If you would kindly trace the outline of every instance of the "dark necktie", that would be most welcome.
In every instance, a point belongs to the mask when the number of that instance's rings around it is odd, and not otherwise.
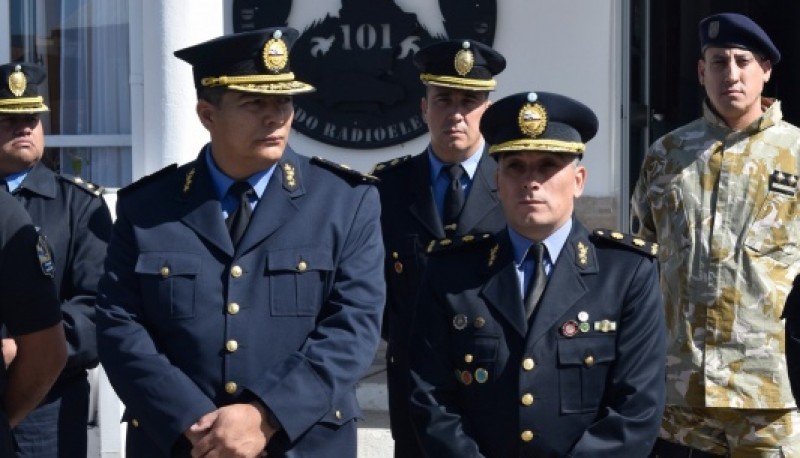
[[[446,229],[450,229],[453,233],[457,227],[458,217],[463,207],[465,200],[464,190],[461,184],[460,179],[464,172],[463,167],[459,164],[444,166],[444,171],[448,174],[451,180],[447,188],[444,199],[443,220]]]
[[[226,225],[230,234],[232,241],[235,247],[242,237],[250,220],[252,214],[252,210],[248,196],[254,191],[247,181],[238,181],[231,185],[228,191],[229,194],[238,200],[239,204],[229,216],[226,220]]]
[[[531,246],[526,256],[527,259],[533,259],[535,262],[535,270],[532,278],[529,282],[528,289],[524,300],[526,319],[530,319],[533,312],[541,297],[547,282],[547,276],[544,267],[544,257],[546,252],[546,248],[543,243],[537,243]]]

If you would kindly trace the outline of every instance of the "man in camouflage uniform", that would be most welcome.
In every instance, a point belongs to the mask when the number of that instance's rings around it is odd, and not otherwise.
[[[654,456],[800,456],[800,418],[789,386],[783,349],[784,333],[780,318],[785,298],[800,267],[800,250],[796,247],[800,233],[800,207],[796,202],[800,148],[800,130],[783,121],[779,102],[760,95],[781,55],[765,32],[747,17],[725,12],[700,21],[701,58],[698,64],[698,77],[707,94],[701,118],[674,131],[654,143],[646,157],[632,199],[632,231],[658,243],[669,338],[667,365],[667,408]]]

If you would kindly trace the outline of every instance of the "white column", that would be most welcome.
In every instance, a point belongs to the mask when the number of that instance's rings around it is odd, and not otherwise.
[[[196,95],[190,65],[173,56],[174,51],[224,34],[224,3],[217,0],[193,0],[189,2],[181,1],[144,0],[130,2],[131,16],[131,79],[133,175],[134,180],[175,162],[181,164],[193,159],[208,138],[207,132],[200,123],[195,114]]]

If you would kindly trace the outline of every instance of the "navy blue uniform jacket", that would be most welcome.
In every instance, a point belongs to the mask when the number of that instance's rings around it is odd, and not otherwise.
[[[665,322],[655,260],[631,247],[600,237],[591,236],[577,221],[549,276],[546,289],[527,327],[511,245],[504,229],[493,239],[431,255],[418,306],[418,332],[412,344],[412,377],[415,389],[411,400],[412,420],[428,457],[627,457],[647,456],[659,430],[664,404]],[[586,333],[580,330],[580,322],[587,322]]]
[[[4,325],[11,336],[23,335],[43,330],[58,324],[61,320],[55,286],[51,275],[52,271],[51,259],[47,252],[36,246],[43,243],[24,208],[7,192],[0,190],[0,324]],[[0,457],[16,457],[12,440],[11,432],[4,406],[0,403]],[[0,400],[4,396],[7,384],[7,378],[5,366],[0,364]]]
[[[785,318],[785,350],[788,374],[791,386],[792,392],[796,401],[800,405],[800,275],[794,279],[792,290],[787,297],[783,313],[783,318]]]
[[[13,194],[25,207],[39,231],[44,236],[52,254],[55,268],[54,276],[61,304],[68,347],[68,360],[61,378],[84,374],[86,369],[96,366],[98,361],[94,321],[97,284],[102,274],[107,245],[111,233],[112,219],[98,188],[74,178],[58,175],[40,162],[34,166]]]
[[[269,456],[342,457],[355,450],[355,418],[359,415],[354,386],[371,362],[378,343],[385,287],[381,269],[383,261],[377,189],[286,149],[253,215],[247,230],[234,252],[203,157],[181,167],[164,170],[135,184],[119,195],[117,213],[98,302],[98,341],[101,361],[126,408],[128,456],[166,456],[182,446],[182,433],[195,421],[218,406],[258,399],[270,408],[284,428],[268,444]]]
[[[414,307],[426,258],[426,250],[431,241],[445,238],[445,231],[434,200],[430,177],[430,163],[427,151],[412,157],[401,158],[377,165],[374,173],[381,179],[379,185],[382,213],[381,217],[384,245],[386,251],[385,268],[387,295],[383,334],[388,343],[387,354],[387,371],[389,387],[389,403],[393,435],[397,441],[415,442],[408,418],[408,347],[414,319]],[[496,193],[496,161],[483,151],[469,194],[459,219],[455,235],[459,236],[475,232],[495,233],[505,226],[505,220]]]

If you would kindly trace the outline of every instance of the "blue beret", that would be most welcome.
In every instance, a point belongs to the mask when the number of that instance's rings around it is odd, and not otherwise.
[[[300,33],[296,30],[286,27],[274,27],[219,37],[190,47],[175,51],[174,55],[192,65],[196,88],[222,86],[234,91],[267,94],[280,94],[289,95],[314,91],[313,86],[297,80],[290,69],[289,52]]]
[[[585,149],[585,144],[594,137],[598,128],[598,119],[592,110],[582,103],[568,97],[548,92],[522,92],[505,97],[493,103],[483,114],[480,125],[480,130],[490,147],[490,154],[515,151],[540,151],[582,155]]]
[[[40,85],[47,75],[41,65],[19,62],[5,64],[0,66],[0,81],[5,82],[0,88],[0,114],[25,114],[46,112],[50,109],[44,104],[43,98],[40,94]]]
[[[763,29],[749,18],[743,15],[734,13],[720,13],[703,18],[699,24],[699,35],[702,52],[708,47],[733,48],[740,48],[749,50],[767,57],[773,64],[777,64],[781,58],[780,52]]]
[[[414,62],[421,73],[420,77],[424,84],[429,85],[476,91],[490,91],[495,88],[496,82],[493,77],[503,71],[507,65],[505,59],[501,54],[490,47],[480,42],[468,39],[462,40],[438,41],[418,51],[414,57]]]

